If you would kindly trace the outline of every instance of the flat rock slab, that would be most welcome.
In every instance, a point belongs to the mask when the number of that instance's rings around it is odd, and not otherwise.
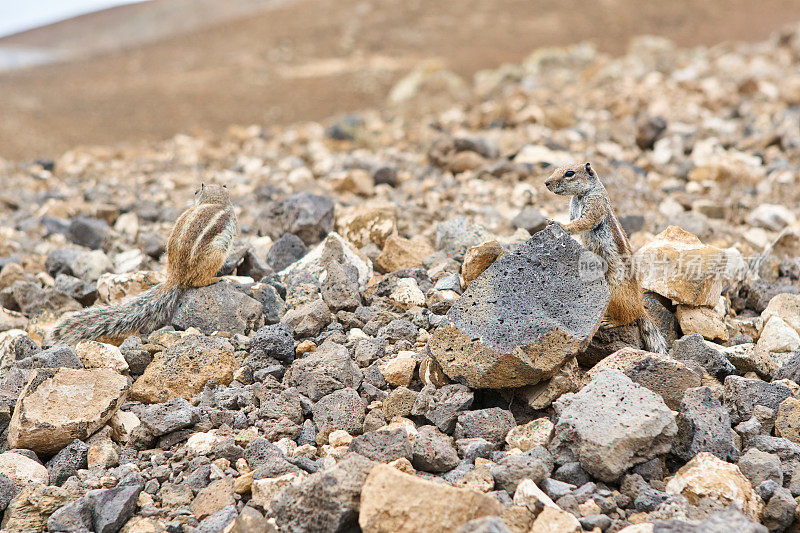
[[[451,379],[478,388],[518,387],[533,384],[550,377],[572,356],[587,347],[599,324],[610,297],[598,259],[579,245],[557,225],[552,225],[538,233],[511,253],[500,258],[475,279],[447,314],[447,323],[436,331],[427,348]]]
[[[207,286],[187,290],[179,302],[171,324],[178,329],[185,330],[192,326],[207,335],[211,334],[216,331],[225,331],[235,334],[249,334],[262,312],[262,304],[228,283],[217,283]]]
[[[62,368],[35,370],[22,393],[15,409],[8,431],[8,441],[11,448],[23,448],[32,450],[41,455],[52,455],[76,439],[84,440],[104,425],[124,401],[129,387],[127,378],[110,369],[79,369]]]

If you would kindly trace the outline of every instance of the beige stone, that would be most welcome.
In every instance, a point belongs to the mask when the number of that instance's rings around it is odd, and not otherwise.
[[[756,345],[765,351],[782,353],[794,351],[800,348],[800,334],[782,319],[778,315],[773,315],[767,320]]]
[[[449,532],[457,530],[459,526],[475,518],[490,515],[500,515],[503,510],[502,505],[493,497],[474,491],[455,488],[407,474],[387,465],[379,464],[372,468],[362,489],[359,517],[359,524],[364,533],[404,533]]]
[[[29,320],[21,313],[0,307],[0,328],[6,331],[11,330],[24,330],[29,325]]]
[[[379,368],[387,383],[396,387],[403,386],[408,386],[412,380],[414,371],[416,367],[416,361],[414,358],[414,352],[400,351],[397,356],[380,365]]]
[[[515,396],[522,401],[532,409],[539,410],[547,408],[558,398],[562,395],[568,392],[577,392],[582,385],[580,371],[576,360],[573,358],[565,363],[559,371],[550,379],[537,384],[520,388],[515,391]]]
[[[493,240],[467,249],[464,258],[461,271],[465,287],[476,278],[501,256],[505,253],[503,249],[497,241]]]
[[[390,235],[396,231],[397,209],[392,205],[376,207],[370,207],[358,206],[342,209],[336,217],[336,229],[345,238],[357,246],[362,247],[369,243],[373,243],[382,248]]]
[[[130,439],[131,433],[133,429],[140,425],[141,421],[134,412],[118,410],[110,419],[108,424],[112,431],[111,436],[117,443],[126,444]]]
[[[55,453],[75,439],[85,439],[104,425],[109,420],[124,401],[128,390],[128,379],[109,369],[38,369],[34,371],[18,401],[8,430],[8,440],[10,447],[31,449],[39,454],[49,455]]]
[[[785,438],[796,443],[800,443],[800,400],[794,397],[790,397],[785,399],[780,403],[775,424],[775,432],[777,436]]]
[[[702,376],[691,369],[683,363],[663,354],[653,353],[628,347],[617,351],[603,359],[588,372],[587,376],[591,379],[604,370],[613,369],[621,371],[633,381],[647,388],[660,395],[669,408],[675,410],[679,409],[684,393],[687,389],[701,386]]]
[[[728,340],[728,331],[722,316],[713,309],[708,307],[703,307],[683,305],[677,305],[676,316],[679,322],[683,334],[686,335],[697,333],[702,335],[705,339],[712,340],[718,340],[724,342]]]
[[[548,506],[537,516],[533,523],[529,533],[575,533],[583,531],[579,521],[571,514],[558,508]]]
[[[0,531],[16,532],[45,531],[48,518],[59,508],[75,498],[70,492],[60,487],[43,484],[30,484],[12,499],[4,513],[2,522],[0,524]]]
[[[120,373],[128,371],[129,367],[120,350],[117,346],[94,341],[80,341],[75,348],[75,352],[85,368],[108,368]]]
[[[724,509],[732,504],[737,506],[742,512],[756,521],[760,519],[764,506],[762,500],[736,465],[726,462],[707,452],[701,452],[685,465],[679,469],[673,478],[666,485],[666,493],[673,495],[682,495],[688,499],[690,504],[710,514]]]
[[[798,333],[800,333],[800,294],[782,293],[773,297],[761,315],[766,324],[771,317],[776,316],[780,318]]]
[[[164,281],[165,277],[164,273],[160,271],[140,271],[121,274],[113,274],[109,273],[101,275],[97,281],[98,301],[102,304],[117,304],[128,298],[134,297]]]
[[[351,170],[332,173],[329,179],[332,190],[339,192],[347,192],[363,196],[372,196],[374,193],[374,183],[369,173],[363,169],[351,169]]]
[[[252,503],[261,508],[266,510],[270,509],[270,502],[279,497],[283,490],[293,484],[301,482],[306,476],[305,474],[293,473],[288,473],[278,477],[254,480],[251,487],[252,499]]]
[[[390,293],[389,298],[398,305],[404,309],[408,309],[415,306],[425,306],[426,299],[424,294],[419,287],[415,279],[411,278],[402,278],[397,281],[395,289]]]
[[[523,425],[517,426],[511,429],[506,437],[506,441],[509,447],[513,448],[517,448],[523,451],[527,451],[536,446],[546,446],[552,437],[554,428],[553,422],[546,418],[540,418]]]
[[[0,271],[0,290],[2,290],[13,285],[17,281],[25,281],[25,274],[22,266],[17,263],[7,263]]]
[[[117,466],[119,462],[119,456],[113,443],[109,437],[96,443],[90,445],[87,456],[87,464],[89,469],[103,469],[103,470]]]
[[[424,238],[418,237],[411,239],[407,239],[395,234],[387,238],[382,251],[376,260],[376,266],[384,272],[391,272],[402,269],[421,266],[424,258],[434,253],[434,249]]]
[[[560,509],[550,497],[545,493],[530,479],[524,479],[518,485],[514,493],[513,500],[514,504],[527,507],[531,512],[538,513],[545,507],[551,507]]]
[[[136,380],[131,389],[131,399],[147,403],[160,403],[176,397],[189,398],[202,391],[206,383],[212,380],[219,385],[226,385],[232,381],[234,371],[240,367],[234,356],[232,345],[227,341],[222,339],[192,335],[187,335],[165,350],[156,354],[153,360],[147,367],[143,375]]]
[[[227,506],[235,503],[234,496],[234,482],[232,478],[224,478],[213,482],[201,490],[194,499],[191,504],[191,509],[194,515],[200,520],[211,515]]]
[[[18,453],[12,452],[0,453],[0,474],[4,474],[9,478],[11,482],[20,487],[23,487],[29,483],[48,483],[49,478],[47,469],[40,463],[28,457]]]
[[[722,290],[723,276],[727,262],[724,252],[718,248],[704,244],[695,236],[675,226],[669,226],[665,231],[643,246],[634,255],[634,262],[642,278],[643,287],[683,304],[712,307],[717,305]]]

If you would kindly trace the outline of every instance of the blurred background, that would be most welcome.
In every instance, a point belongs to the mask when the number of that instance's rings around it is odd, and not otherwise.
[[[0,157],[15,160],[54,156],[77,145],[161,140],[180,132],[216,131],[232,124],[277,124],[303,120],[320,120],[352,110],[381,106],[397,81],[420,64],[446,69],[469,81],[479,70],[522,61],[534,48],[592,40],[602,52],[624,53],[632,36],[648,34],[667,36],[680,46],[709,45],[732,40],[759,40],[800,17],[798,0],[727,1],[687,0],[656,1],[646,0],[379,0],[153,0],[133,3],[108,0],[41,0],[27,3],[14,0],[0,0]]]

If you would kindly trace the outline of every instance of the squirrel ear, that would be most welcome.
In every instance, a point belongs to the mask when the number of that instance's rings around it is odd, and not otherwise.
[[[204,183],[201,183],[201,190],[204,190]]]
[[[588,161],[585,165],[585,169],[587,173],[592,174],[593,172],[593,171],[589,162]]]

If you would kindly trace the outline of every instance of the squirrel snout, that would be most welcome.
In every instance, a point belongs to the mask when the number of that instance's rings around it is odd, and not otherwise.
[[[550,190],[552,190],[552,188],[555,184],[557,181],[557,180],[551,177],[552,178],[548,178],[544,183],[546,187]]]

